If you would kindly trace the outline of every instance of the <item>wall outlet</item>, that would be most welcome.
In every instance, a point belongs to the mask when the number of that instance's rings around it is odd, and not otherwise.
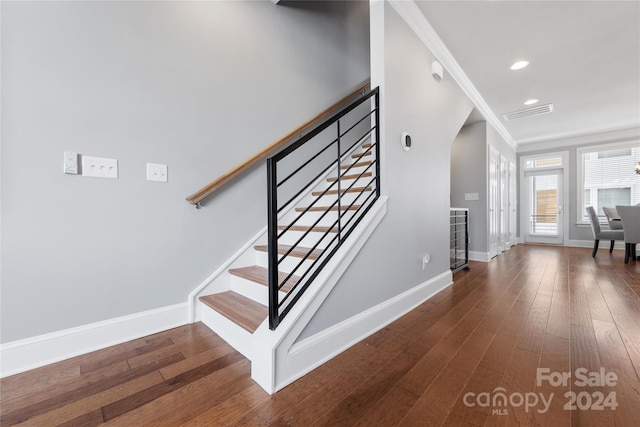
[[[63,170],[65,174],[78,174],[78,153],[72,152],[64,152],[64,159]]]
[[[422,259],[422,268],[423,272],[426,268],[426,266],[430,261],[430,254],[428,253],[424,255]]]
[[[159,164],[147,163],[147,180],[149,181],[164,182],[168,182],[168,166],[163,164]]]
[[[117,179],[118,177],[118,161],[114,159],[103,158],[86,156],[82,156],[82,176]]]

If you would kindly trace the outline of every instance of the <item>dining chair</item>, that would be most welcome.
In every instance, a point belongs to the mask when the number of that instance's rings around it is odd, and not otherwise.
[[[603,207],[602,209],[606,217],[609,224],[610,229],[613,230],[619,229],[623,229],[621,220],[616,208]]]
[[[600,239],[610,240],[611,244],[609,253],[613,252],[613,248],[616,240],[624,240],[624,230],[601,230],[600,223],[594,208],[591,206],[586,207],[589,218],[594,238],[594,245],[592,253],[592,257],[595,257],[598,249]]]
[[[631,257],[636,261],[636,246],[640,241],[640,206],[616,206],[616,209],[622,220],[622,224],[624,232],[625,250],[625,264],[628,264],[629,260]]]

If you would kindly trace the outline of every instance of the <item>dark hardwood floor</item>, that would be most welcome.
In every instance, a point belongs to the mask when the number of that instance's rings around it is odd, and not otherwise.
[[[250,379],[250,363],[200,323],[170,330],[0,380],[1,425],[66,426],[90,426],[102,424],[120,426],[232,425],[253,426],[397,426],[640,426],[640,262],[623,263],[623,252],[602,250],[592,259],[590,249],[519,245],[488,263],[471,262],[471,271],[456,273],[455,284],[399,319],[271,397]],[[562,382],[562,373],[572,375]]]

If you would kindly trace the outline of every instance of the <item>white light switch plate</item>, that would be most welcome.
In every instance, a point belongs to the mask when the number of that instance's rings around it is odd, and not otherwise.
[[[82,156],[82,175],[92,177],[107,178],[118,179],[118,161],[114,159],[103,158],[86,156]]]
[[[163,164],[147,163],[147,181],[165,182],[169,181],[168,180],[168,166]]]
[[[479,200],[479,194],[477,193],[465,193],[465,199],[466,201],[473,200]]]

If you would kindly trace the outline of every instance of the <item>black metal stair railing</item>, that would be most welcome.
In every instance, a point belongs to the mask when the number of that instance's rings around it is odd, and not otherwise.
[[[462,208],[450,208],[450,270],[454,273],[463,269],[469,270],[469,210]]]
[[[377,87],[337,112],[297,141],[277,154],[267,159],[268,205],[269,326],[273,331],[287,314],[373,205],[380,195],[379,92]],[[289,272],[281,273],[281,267],[287,263]]]

